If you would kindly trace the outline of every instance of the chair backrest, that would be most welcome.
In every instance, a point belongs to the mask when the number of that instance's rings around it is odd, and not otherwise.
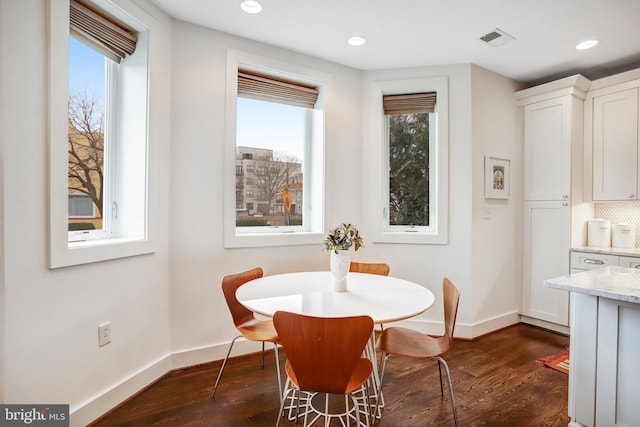
[[[351,262],[349,272],[356,272],[374,274],[388,276],[390,271],[389,265],[385,263],[369,263]]]
[[[444,278],[443,283],[444,314],[445,334],[449,341],[450,346],[453,339],[458,308],[460,296],[460,292],[456,286],[447,278]]]
[[[307,316],[283,311],[279,311],[274,314],[273,321],[281,343],[287,355],[287,359],[293,370],[299,386],[301,390],[327,393],[344,394],[348,386],[350,377],[363,352],[364,348],[371,336],[373,329],[373,319],[368,316],[359,316],[336,318],[328,318]]]
[[[224,276],[222,279],[222,289],[229,309],[236,327],[254,318],[254,313],[241,304],[240,304],[235,295],[237,289],[245,283],[251,280],[263,277],[263,271],[261,267],[257,267],[246,271],[234,274]]]

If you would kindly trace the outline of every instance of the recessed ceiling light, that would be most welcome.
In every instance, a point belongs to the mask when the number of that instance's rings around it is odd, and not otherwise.
[[[591,48],[597,45],[600,42],[597,40],[586,40],[576,45],[576,49],[581,50],[583,50]]]
[[[366,43],[366,39],[364,37],[358,36],[353,36],[348,39],[347,43],[352,46],[361,46],[365,44]]]
[[[240,6],[243,11],[247,13],[254,14],[260,13],[262,9],[262,5],[257,1],[253,0],[245,0],[241,2]]]

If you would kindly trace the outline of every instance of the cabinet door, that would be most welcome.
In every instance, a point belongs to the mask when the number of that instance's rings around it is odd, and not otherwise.
[[[638,340],[638,331],[640,327],[640,304],[608,299],[600,297],[598,305],[596,388],[596,426],[639,426],[638,396],[640,392],[640,364],[638,364],[638,354],[640,354],[640,340]]]
[[[523,278],[523,304],[522,311],[524,315],[562,325],[568,326],[569,298],[569,293],[561,290],[544,287],[543,281],[552,278],[569,274],[570,248],[570,219],[571,215],[569,203],[560,201],[525,202],[524,247]]]
[[[593,199],[602,201],[609,200],[634,200],[638,198],[638,87],[617,92],[594,97],[593,102]]]
[[[568,199],[570,193],[571,153],[571,129],[572,117],[570,96],[565,96],[524,106],[524,170],[525,200],[557,200]]]

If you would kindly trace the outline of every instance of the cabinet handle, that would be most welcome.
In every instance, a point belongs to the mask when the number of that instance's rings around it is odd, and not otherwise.
[[[628,194],[628,198],[635,198],[635,194]]]
[[[565,207],[568,206],[568,202],[563,202],[562,205],[563,206]]]
[[[636,264],[633,268],[638,269],[640,269],[640,264]]]
[[[603,260],[591,259],[584,259],[583,263],[584,262],[586,264],[592,264],[603,265],[604,263],[604,261]]]
[[[564,199],[568,199],[568,195],[567,194],[563,194],[562,197]]]

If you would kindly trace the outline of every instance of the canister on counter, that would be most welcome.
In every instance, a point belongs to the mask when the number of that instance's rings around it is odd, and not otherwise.
[[[612,246],[618,248],[634,248],[635,246],[636,229],[634,224],[622,223],[612,224]]]
[[[588,225],[587,232],[587,246],[604,247],[611,247],[611,221],[602,219],[594,219],[596,220],[587,221]]]

